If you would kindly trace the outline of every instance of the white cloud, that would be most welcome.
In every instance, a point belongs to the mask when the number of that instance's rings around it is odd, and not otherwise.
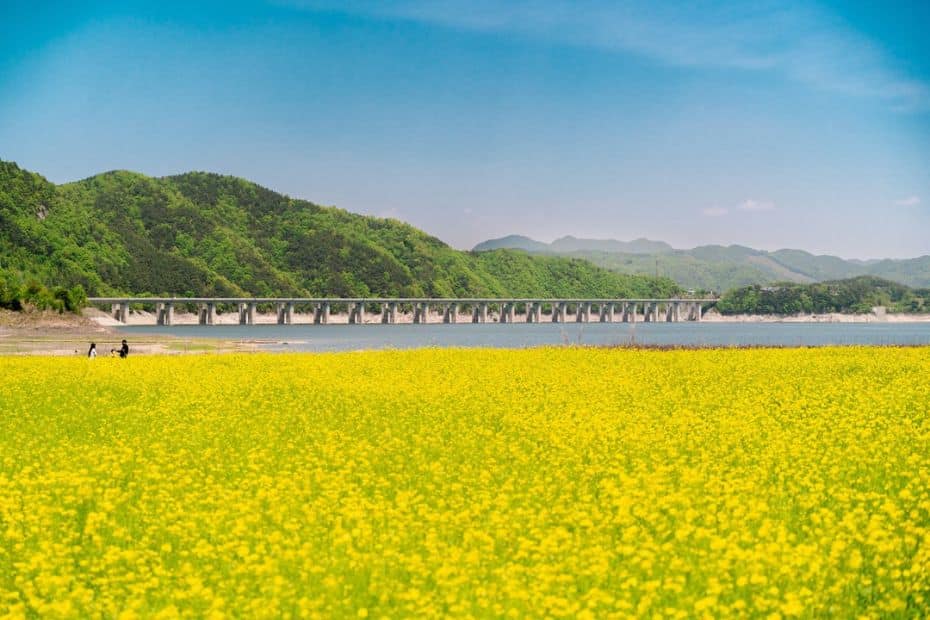
[[[728,209],[721,207],[710,207],[702,210],[702,215],[706,217],[721,217],[727,215],[730,211]]]
[[[776,209],[774,203],[767,201],[759,201],[751,199],[748,199],[737,205],[737,209],[744,211],[756,212],[761,211],[768,211]]]
[[[895,204],[899,206],[914,206],[918,205],[922,202],[919,197],[914,195],[908,197],[897,200]]]
[[[930,85],[907,75],[874,42],[850,28],[834,15],[800,0],[752,2],[741,6],[716,2],[672,3],[626,0],[433,0],[397,0],[390,2],[371,0],[277,0],[287,5],[313,10],[336,11],[373,17],[424,22],[462,30],[516,34],[565,44],[634,53],[674,66],[706,67],[775,72],[816,89],[884,100],[895,111],[930,110]]]

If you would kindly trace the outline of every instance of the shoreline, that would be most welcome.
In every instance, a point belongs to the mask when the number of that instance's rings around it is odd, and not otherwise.
[[[125,326],[102,311],[88,308],[82,315],[59,314],[52,312],[20,312],[0,311],[0,356],[36,355],[79,356],[85,355],[90,342],[96,342],[99,356],[106,357],[111,349],[117,349],[121,340],[128,336],[118,328]],[[221,335],[189,337],[185,335],[156,333],[136,333],[129,337],[132,354],[151,355],[174,355],[216,353],[282,352],[282,348],[294,343],[294,339],[279,337],[269,338],[251,337],[229,338]],[[703,322],[720,325],[761,324],[880,324],[930,323],[930,315],[888,314],[843,315],[838,314],[782,316],[750,315],[723,316],[711,311],[705,315]],[[132,313],[126,327],[155,326],[154,316],[149,313]],[[642,343],[620,347],[651,349],[678,348],[721,348],[716,346],[668,345],[653,345]],[[196,314],[181,314],[173,326],[197,326]],[[220,315],[215,325],[238,326],[237,314]],[[277,326],[275,314],[264,314],[256,317],[256,325]],[[294,326],[313,326],[311,314],[295,314]],[[336,316],[327,324],[319,327],[347,325],[347,316]],[[380,325],[380,316],[374,314],[367,316],[366,325]],[[412,316],[398,315],[396,324],[412,324]],[[459,314],[459,324],[471,324],[471,315]],[[730,345],[736,348],[756,348],[756,344]],[[437,314],[428,324],[443,324]],[[584,325],[570,320],[560,326]],[[547,314],[541,324],[551,323]],[[637,324],[613,323],[618,327]],[[519,316],[515,327],[523,323]]]

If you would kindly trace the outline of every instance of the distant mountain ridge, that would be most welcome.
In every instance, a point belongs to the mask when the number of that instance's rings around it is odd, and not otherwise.
[[[666,242],[643,239],[624,241],[608,239],[586,239],[566,236],[549,243],[540,242],[524,236],[512,235],[479,243],[474,249],[479,252],[494,249],[518,249],[533,253],[547,254],[586,259],[598,265],[620,273],[667,276],[686,288],[720,291],[738,287],[768,284],[779,281],[806,283],[866,276],[875,276],[914,287],[930,287],[930,255],[910,259],[882,259],[863,261],[827,255],[816,255],[802,250],[784,249],[770,252],[737,245],[709,245],[686,249],[675,249]]]

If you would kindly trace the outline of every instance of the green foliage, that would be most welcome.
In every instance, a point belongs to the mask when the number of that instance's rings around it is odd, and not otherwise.
[[[82,286],[78,284],[69,289],[61,287],[49,288],[34,278],[23,279],[22,275],[10,270],[0,270],[0,308],[18,311],[30,306],[40,310],[52,310],[60,312],[76,312],[83,308],[87,301],[87,296]]]
[[[862,276],[857,278],[804,285],[789,283],[783,283],[767,287],[756,285],[733,289],[724,294],[717,303],[718,310],[724,314],[767,314],[788,315],[800,313],[870,313],[873,307],[882,306],[893,312],[925,312],[930,304],[930,289],[912,289],[906,286],[871,276]]]
[[[124,171],[110,172],[58,187],[12,163],[0,162],[0,265],[44,282],[60,285],[69,291],[36,297],[65,308],[79,306],[83,297],[74,286],[90,295],[131,294],[221,296],[420,296],[433,297],[506,296],[599,297],[671,295],[679,291],[672,280],[617,274],[578,259],[539,257],[505,250],[477,254],[455,250],[434,237],[396,220],[366,217],[288,197],[238,178],[198,172],[159,179]]]

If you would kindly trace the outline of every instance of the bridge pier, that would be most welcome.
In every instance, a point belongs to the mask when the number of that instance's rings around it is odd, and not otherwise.
[[[277,302],[276,304],[277,324],[282,325],[289,325],[293,323],[294,303],[292,302]]]
[[[480,303],[474,306],[473,310],[472,323],[486,323],[488,319],[488,303]]]
[[[444,304],[443,323],[449,324],[453,324],[457,322],[458,307],[458,303],[447,303],[449,304]]]
[[[387,302],[381,304],[381,320],[382,324],[394,324],[396,320],[396,316],[397,302]]]
[[[542,314],[541,302],[529,302],[526,306],[526,323],[540,323]]]
[[[557,323],[561,323],[565,322],[567,306],[566,302],[558,302],[552,304],[552,322]]]
[[[349,307],[349,324],[362,324],[364,321],[364,302],[356,302]]]
[[[590,316],[591,307],[591,303],[585,302],[581,302],[576,307],[576,322],[581,322],[585,323],[589,322]]]
[[[169,302],[160,302],[156,304],[156,324],[160,326],[170,326],[173,321],[173,303]]]
[[[513,323],[515,319],[515,304],[511,302],[503,302],[500,306],[500,312],[499,323]]]
[[[216,311],[216,304],[212,302],[207,302],[199,304],[199,312],[198,323],[201,325],[213,325],[215,321]]]
[[[127,323],[129,314],[129,302],[124,302],[120,303],[111,305],[111,312],[114,318],[122,323]]]
[[[316,305],[314,308],[314,324],[327,324],[330,316],[330,302],[324,302]]]
[[[249,304],[245,302],[239,302],[238,305],[238,317],[240,325],[247,325],[251,324],[250,321]]]
[[[698,322],[702,321],[702,306],[700,302],[692,302],[689,315],[689,320]]]
[[[604,304],[601,304],[599,308],[599,318],[600,322],[613,323],[614,321],[614,316],[615,308],[613,303],[608,303]]]
[[[630,323],[636,323],[637,317],[637,303],[623,303],[623,322]]]
[[[421,302],[414,304],[413,324],[423,324],[428,322],[429,310],[429,304],[427,303]]]
[[[657,318],[658,310],[658,304],[650,302],[645,303],[643,308],[644,312],[643,322],[655,322]]]

